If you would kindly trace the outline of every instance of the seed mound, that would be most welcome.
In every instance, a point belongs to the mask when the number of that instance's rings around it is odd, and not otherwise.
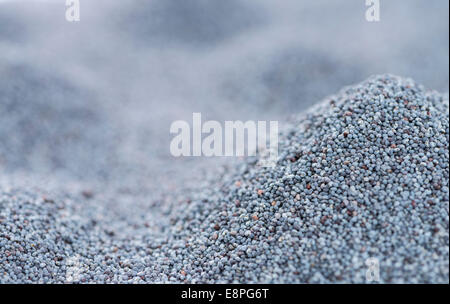
[[[449,184],[449,145],[448,101],[439,94],[429,91],[410,80],[388,75],[373,77],[358,85],[343,90],[304,114],[285,131],[280,140],[280,158],[275,168],[262,168],[250,163],[240,172],[231,176],[221,185],[217,185],[215,195],[200,195],[183,211],[175,215],[173,237],[186,243],[178,249],[163,247],[160,254],[170,258],[172,269],[168,277],[187,282],[243,282],[296,283],[366,282],[367,262],[374,258],[378,259],[381,282],[389,283],[448,282],[449,250]]]
[[[279,137],[279,159],[274,167],[262,167],[255,158],[231,164],[220,175],[207,180],[205,186],[195,190],[177,189],[152,202],[135,214],[135,221],[122,220],[107,207],[107,202],[121,199],[82,192],[79,196],[59,194],[45,199],[35,192],[27,193],[20,189],[0,187],[0,282],[189,283],[364,283],[370,281],[373,260],[379,267],[379,278],[381,283],[449,283],[449,117],[448,96],[427,89],[411,80],[390,75],[381,75],[347,88],[286,123]]]

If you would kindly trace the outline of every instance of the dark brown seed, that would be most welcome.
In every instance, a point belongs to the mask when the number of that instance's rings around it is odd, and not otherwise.
[[[83,192],[82,190],[82,196],[83,194],[84,198],[89,199],[93,197],[94,195],[92,191],[88,190],[84,190]]]

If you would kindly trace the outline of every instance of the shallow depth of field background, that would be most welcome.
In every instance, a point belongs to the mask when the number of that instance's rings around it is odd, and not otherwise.
[[[199,178],[224,159],[175,159],[169,154],[170,124],[179,119],[191,121],[193,112],[201,112],[204,120],[280,120],[280,125],[290,115],[297,113],[344,86],[358,82],[373,74],[390,73],[412,78],[430,88],[443,92],[448,92],[449,81],[448,0],[424,1],[381,0],[381,21],[369,23],[365,19],[365,1],[223,0],[142,0],[119,1],[81,0],[81,22],[71,24],[65,20],[65,1],[1,1],[0,6],[0,171],[3,177],[21,174],[38,177],[38,181],[48,178],[64,180],[107,180],[120,184],[141,182],[147,185],[165,176],[173,186]]]

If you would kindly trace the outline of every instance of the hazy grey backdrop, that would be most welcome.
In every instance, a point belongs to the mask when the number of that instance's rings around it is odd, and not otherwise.
[[[265,119],[282,121],[289,115],[300,112],[327,95],[334,93],[343,86],[358,82],[373,74],[391,73],[412,78],[430,88],[447,92],[449,79],[448,0],[381,1],[381,21],[372,23],[365,21],[365,0],[326,1],[262,0],[139,0],[117,1],[81,0],[81,22],[71,24],[65,20],[65,1],[1,1],[0,5],[0,168],[2,172],[58,176],[87,180],[102,178],[122,182],[128,178],[132,180],[179,176],[183,181],[202,174],[198,171],[203,160],[174,159],[169,152],[169,124],[178,119],[190,120],[193,112],[201,112],[204,119],[229,120]]]

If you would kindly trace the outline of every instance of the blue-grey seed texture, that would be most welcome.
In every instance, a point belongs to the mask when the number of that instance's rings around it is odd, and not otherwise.
[[[259,167],[256,159],[230,162],[220,173],[207,178],[198,189],[173,189],[156,198],[151,193],[139,196],[124,188],[104,194],[80,186],[79,191],[67,191],[48,182],[46,188],[22,185],[19,172],[16,183],[1,177],[0,190],[0,283],[87,283],[91,282],[106,283],[366,283],[367,258],[378,258],[381,283],[449,283],[449,117],[448,96],[427,89],[411,80],[391,75],[380,75],[346,88],[293,119],[280,123],[279,160],[274,168]]]

